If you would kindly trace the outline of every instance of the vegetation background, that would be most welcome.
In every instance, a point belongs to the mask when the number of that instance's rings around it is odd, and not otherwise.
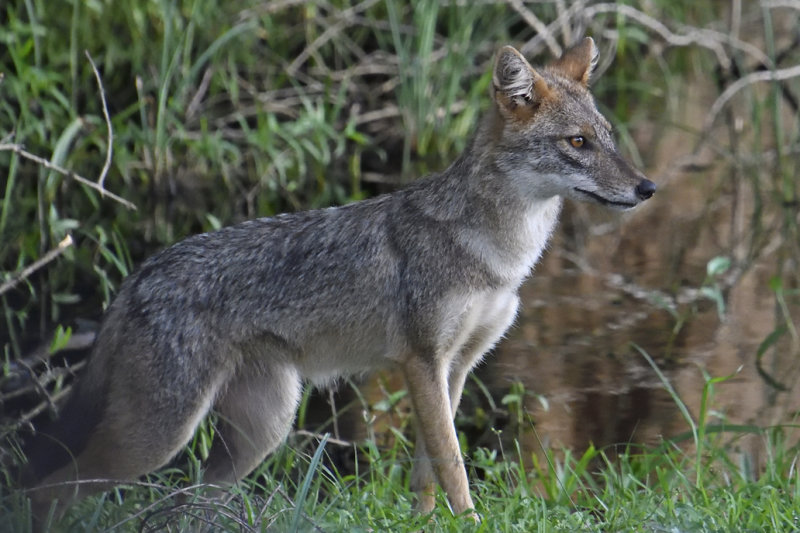
[[[14,437],[38,416],[49,416],[79,370],[95,325],[122,279],[146,256],[185,236],[257,216],[350,202],[393,189],[447,164],[464,148],[476,121],[489,104],[489,63],[499,44],[513,43],[535,63],[544,62],[585,33],[595,37],[603,53],[594,88],[601,109],[613,119],[622,151],[644,169],[659,168],[655,179],[661,187],[679,186],[709,152],[714,162],[703,188],[707,210],[733,191],[749,200],[736,211],[732,227],[746,226],[720,260],[711,261],[701,293],[724,308],[726,291],[747,268],[768,257],[778,321],[759,349],[797,359],[798,233],[800,3],[792,0],[711,2],[649,0],[609,3],[589,1],[285,0],[267,1],[175,0],[9,0],[0,9],[0,247],[1,342],[4,364],[0,385],[5,461],[15,461]],[[483,523],[477,526],[449,516],[443,503],[433,519],[413,515],[405,474],[411,445],[399,432],[409,423],[396,394],[362,406],[367,413],[391,412],[398,426],[380,438],[347,448],[357,458],[347,470],[331,459],[331,439],[299,434],[226,502],[209,500],[193,484],[214,425],[204,426],[181,460],[191,468],[168,470],[139,484],[76,504],[59,527],[65,530],[388,530],[651,531],[800,529],[800,489],[792,412],[779,427],[741,427],[765,441],[769,458],[756,474],[736,463],[706,423],[718,377],[707,376],[700,415],[687,413],[688,447],[667,440],[659,449],[633,449],[612,458],[592,447],[576,455],[569,451],[534,465],[521,449],[466,448]],[[1,486],[0,530],[25,531],[30,527],[24,496]],[[694,90],[706,92],[710,107],[689,117],[681,102]],[[496,402],[524,419],[523,390],[513,388]]]

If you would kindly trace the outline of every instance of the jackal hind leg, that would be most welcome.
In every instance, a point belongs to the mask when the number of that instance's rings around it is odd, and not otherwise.
[[[203,479],[210,484],[226,486],[236,483],[258,466],[268,454],[281,444],[291,429],[302,389],[301,379],[294,367],[277,365],[253,371],[245,367],[233,378],[216,403],[215,410],[219,416],[217,431]]]
[[[170,397],[169,401],[157,394],[132,394],[121,391],[110,396],[108,405],[100,422],[91,433],[85,447],[72,462],[48,475],[30,491],[35,530],[47,529],[44,522],[52,508],[56,521],[71,502],[93,493],[110,489],[122,482],[129,482],[156,470],[169,462],[190,439],[197,426],[210,407],[218,386],[210,385],[205,389],[192,396]]]

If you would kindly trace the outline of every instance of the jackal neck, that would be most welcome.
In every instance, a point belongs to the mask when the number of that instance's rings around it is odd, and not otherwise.
[[[453,239],[460,247],[464,248],[498,279],[507,284],[520,284],[540,257],[555,227],[562,203],[560,197],[538,198],[523,198],[512,183],[513,177],[503,172],[494,158],[495,148],[485,130],[479,130],[459,158],[440,174],[426,179],[412,201],[428,216],[450,226]],[[529,179],[537,179],[533,173]]]

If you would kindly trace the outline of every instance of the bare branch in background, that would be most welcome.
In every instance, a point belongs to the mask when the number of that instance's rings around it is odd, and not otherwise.
[[[113,132],[105,95],[105,92],[100,74],[91,56],[87,50],[85,54],[90,63],[96,78],[102,105],[102,109],[107,128],[107,149],[105,162],[100,175],[97,181],[98,185],[103,188],[105,179],[109,170],[112,161],[113,141]]]
[[[135,204],[105,189],[101,185],[81,176],[70,170],[66,169],[32,153],[26,151],[21,145],[14,143],[0,143],[0,151],[11,151],[48,169],[59,173],[93,189],[99,192],[102,196],[106,196],[115,201],[132,210],[137,210]]]
[[[378,2],[378,0],[365,0],[360,3],[342,12],[339,16],[340,20],[330,26],[298,55],[286,69],[287,73],[291,76],[297,75],[297,69],[309,59],[320,47],[345,28],[356,22],[355,15],[366,10],[370,7]]]
[[[541,36],[553,56],[558,57],[562,54],[563,50],[548,27],[531,11],[526,7],[521,0],[509,0],[509,5],[535,30],[537,34]]]
[[[794,9],[800,11],[800,0],[762,0],[761,6],[765,8],[789,8]]]
[[[603,3],[586,7],[580,15],[590,20],[598,14],[609,13],[615,13],[628,17],[656,33],[670,45],[683,47],[693,45],[697,45],[710,50],[716,55],[719,63],[723,68],[728,69],[731,63],[730,58],[725,50],[725,44],[752,56],[760,63],[766,65],[771,65],[771,60],[765,53],[755,46],[725,33],[701,28],[685,28],[685,33],[675,33],[660,21],[630,6],[612,3]]]
[[[33,263],[23,269],[9,280],[0,285],[0,295],[3,295],[38,270],[55,259],[74,243],[71,235],[67,235],[59,244]]]
[[[756,72],[753,72],[737,80],[725,89],[712,105],[704,123],[704,130],[710,129],[723,107],[737,92],[746,87],[759,82],[768,81],[781,81],[797,77],[800,77],[800,64],[795,66],[782,69]]]
[[[739,39],[734,31],[728,34],[717,31],[689,26],[681,28],[681,33],[673,31],[662,22],[640,10],[627,5],[614,3],[601,3],[587,6],[585,2],[573,2],[566,10],[560,10],[556,19],[541,28],[536,27],[526,18],[525,20],[537,31],[537,35],[524,45],[521,50],[524,54],[534,52],[544,41],[552,51],[550,43],[558,33],[563,33],[569,22],[590,21],[601,14],[617,14],[628,18],[655,33],[669,45],[681,47],[696,45],[712,51],[720,65],[726,69],[730,67],[731,60],[725,48],[727,46],[751,56],[759,63],[769,67],[772,63],[771,59],[758,47]],[[763,2],[763,7],[794,7],[800,9],[800,0],[796,0],[791,6],[788,0],[781,2]],[[510,0],[513,8],[515,3],[522,3],[517,0]]]

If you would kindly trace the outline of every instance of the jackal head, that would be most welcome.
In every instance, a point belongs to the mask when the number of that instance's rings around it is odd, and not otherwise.
[[[630,209],[655,194],[656,186],[620,156],[612,139],[610,123],[600,114],[588,89],[589,80],[597,61],[598,52],[593,40],[587,37],[581,43],[565,52],[562,57],[543,69],[534,69],[518,51],[509,46],[502,48],[497,55],[493,72],[493,95],[499,119],[494,132],[495,161],[499,169],[514,181],[519,193],[535,198],[548,198],[557,195],[592,201],[618,209]]]

